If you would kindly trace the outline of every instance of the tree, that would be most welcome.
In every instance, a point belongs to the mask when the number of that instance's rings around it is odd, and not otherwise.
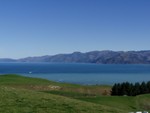
[[[137,84],[136,82],[133,88],[133,96],[139,95],[141,91],[140,90],[140,83],[137,82]]]
[[[137,82],[138,83],[133,84],[128,82],[118,83],[117,85],[117,83],[113,85],[111,95],[115,95],[122,96],[122,95],[135,96],[141,94],[145,94],[150,93],[150,81],[146,83],[144,82],[141,83],[141,84]]]
[[[147,85],[147,88],[149,94],[150,92],[150,81],[148,81],[146,85]]]
[[[144,94],[148,93],[148,89],[146,83],[144,82],[142,82],[140,86],[140,94]]]
[[[114,84],[112,88],[111,95],[118,95],[118,91],[117,84]]]

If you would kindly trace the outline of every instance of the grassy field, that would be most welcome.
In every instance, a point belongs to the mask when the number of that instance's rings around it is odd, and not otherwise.
[[[15,75],[1,75],[0,78],[0,113],[127,113],[131,111],[146,111],[144,110],[150,111],[150,95],[142,95],[134,97],[122,96],[110,96],[110,92],[111,88],[110,86],[86,86],[71,84],[63,83],[59,83],[42,79],[26,77]]]

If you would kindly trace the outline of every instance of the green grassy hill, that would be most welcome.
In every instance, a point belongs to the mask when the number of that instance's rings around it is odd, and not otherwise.
[[[43,79],[26,77],[15,75],[1,75],[0,78],[0,113],[127,113],[130,111],[145,110],[150,111],[150,95],[142,95],[134,97],[110,96],[109,94],[111,87],[109,86],[86,86],[71,84],[63,83],[59,83],[46,80]]]

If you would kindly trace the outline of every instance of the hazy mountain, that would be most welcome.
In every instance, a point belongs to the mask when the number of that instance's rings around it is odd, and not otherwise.
[[[7,58],[0,58],[0,62],[16,62],[18,60]]]
[[[46,55],[46,56],[32,57],[28,57],[20,59],[17,60],[20,62],[49,62],[49,60],[50,56]]]
[[[60,62],[77,63],[92,63],[109,64],[150,64],[150,50],[146,50],[148,51],[126,51],[128,52],[120,51],[93,51],[85,53],[77,52],[76,52],[69,54],[59,54],[51,56],[46,55],[48,56],[34,57],[29,57],[21,59],[19,59],[16,61],[23,62]]]

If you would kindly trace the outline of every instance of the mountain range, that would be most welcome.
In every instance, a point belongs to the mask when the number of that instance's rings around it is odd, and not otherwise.
[[[89,63],[106,64],[150,64],[150,50],[136,51],[113,51],[107,50],[105,51],[92,51],[84,53],[78,52],[74,52],[70,54],[63,54],[51,55],[53,56],[48,55],[36,57],[29,57],[18,59],[14,59],[2,58],[1,57],[0,62],[55,62],[72,63]]]

